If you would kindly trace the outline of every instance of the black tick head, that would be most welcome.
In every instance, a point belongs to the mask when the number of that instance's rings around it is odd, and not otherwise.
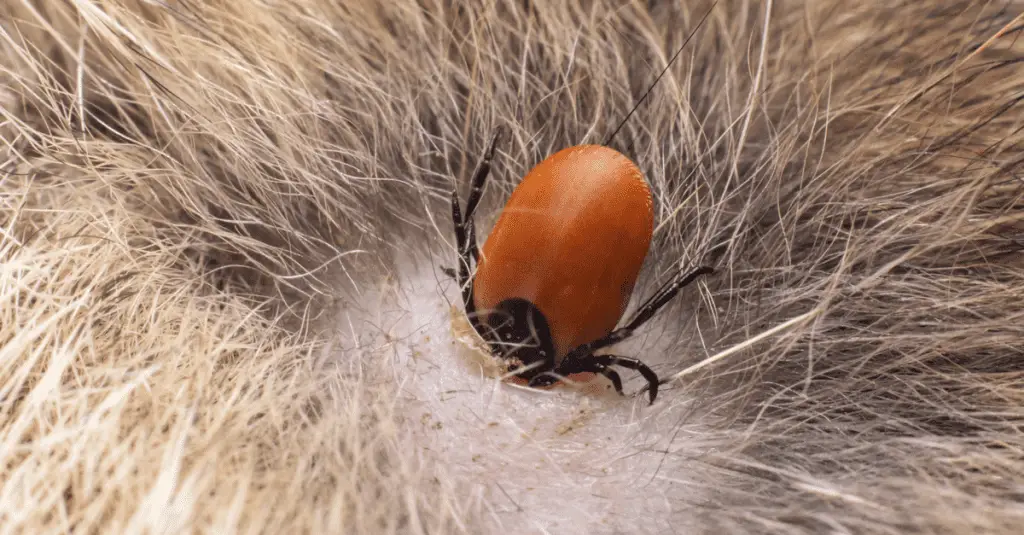
[[[486,337],[494,354],[504,359],[513,361],[508,368],[511,372],[521,367],[530,367],[518,376],[528,381],[538,374],[554,369],[555,360],[555,349],[548,322],[542,312],[530,301],[518,297],[502,301],[488,316],[484,329],[487,333]]]

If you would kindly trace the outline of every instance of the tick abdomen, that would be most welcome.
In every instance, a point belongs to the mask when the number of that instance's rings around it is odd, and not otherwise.
[[[654,223],[650,189],[636,165],[630,159],[611,148],[593,145],[565,148],[541,162],[528,173],[511,195],[498,221],[483,246],[474,284],[474,299],[478,312],[485,314],[507,298],[525,299],[540,309],[550,328],[558,361],[573,347],[604,336],[614,328],[623,314],[649,246]]]

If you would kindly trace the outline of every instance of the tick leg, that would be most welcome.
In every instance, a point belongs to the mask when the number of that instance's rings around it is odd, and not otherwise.
[[[640,360],[634,358],[611,355],[589,355],[581,358],[565,359],[557,372],[564,375],[582,372],[594,372],[601,373],[611,379],[614,385],[618,377],[617,373],[606,368],[615,365],[637,371],[647,380],[650,393],[650,404],[653,404],[658,392],[658,388],[660,381],[656,373]],[[619,380],[616,389],[621,394],[621,380]],[[615,375],[615,379],[603,371],[604,369]]]
[[[676,296],[681,289],[694,281],[697,277],[714,273],[714,268],[704,266],[684,275],[684,272],[678,272],[669,282],[665,284],[650,298],[642,305],[636,315],[627,325],[616,330],[602,338],[578,348],[578,352],[592,352],[619,342],[631,336],[633,332],[653,317],[655,313]]]
[[[640,395],[647,391],[651,388],[650,384],[643,386],[637,393],[637,395]],[[659,387],[662,385],[666,384],[670,381],[664,379],[660,379],[657,383]]]
[[[616,371],[606,366],[596,371],[611,381],[616,392],[620,395],[624,395],[620,376]]]
[[[477,263],[479,255],[476,242],[473,215],[481,197],[486,180],[489,174],[500,131],[496,131],[482,160],[475,171],[471,181],[471,191],[467,201],[465,217],[462,216],[457,190],[453,190],[451,194],[452,215],[456,238],[456,245],[459,258],[459,263],[457,275],[454,269],[441,267],[443,271],[448,275],[455,278],[461,289],[465,310],[473,326],[479,331],[479,327],[475,313],[475,306],[473,302],[473,289],[469,274],[471,267],[471,261]]]
[[[587,372],[598,373],[610,380],[614,388],[618,394],[623,395],[622,383],[621,378],[616,371],[605,365],[591,361],[583,363],[593,365],[589,366],[585,366],[578,370],[569,373]],[[531,387],[539,387],[548,386],[559,381],[558,376],[550,372],[545,372],[534,377],[527,385]]]
[[[501,131],[497,129],[492,137],[491,141],[482,159],[472,177],[470,194],[467,200],[465,221],[470,229],[468,236],[469,242],[467,246],[474,262],[479,263],[479,254],[476,241],[476,233],[473,229],[474,223],[473,216],[481,198],[490,172],[494,155]]]
[[[459,258],[459,263],[457,275],[457,282],[461,290],[466,314],[470,317],[475,327],[474,314],[475,310],[472,297],[472,286],[469,280],[470,260],[468,252],[467,230],[473,230],[465,225],[461,213],[457,191],[453,190],[451,196],[452,214],[454,225],[456,241],[456,246]]]
[[[493,158],[500,135],[500,129],[495,132],[487,149],[481,161],[475,171],[471,180],[471,187],[470,194],[467,200],[465,220],[469,222],[472,218],[482,195],[483,190],[490,171]]]

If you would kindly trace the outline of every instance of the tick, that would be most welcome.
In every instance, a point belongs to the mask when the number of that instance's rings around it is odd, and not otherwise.
[[[572,373],[598,373],[610,380],[617,393],[622,394],[622,380],[612,365],[635,370],[647,380],[651,404],[656,398],[661,381],[652,369],[637,358],[594,353],[628,338],[697,277],[714,273],[711,267],[700,267],[690,272],[679,271],[644,302],[631,320],[616,329],[629,301],[653,235],[652,193],[637,164],[608,145],[644,100],[714,9],[716,0],[670,60],[667,65],[603,145],[578,145],[558,151],[537,164],[516,186],[482,248],[478,250],[473,217],[492,166],[499,133],[495,133],[471,180],[471,190],[463,212],[456,189],[450,195],[459,263],[458,270],[444,270],[460,284],[465,311],[473,328],[487,343],[494,354],[510,363],[508,369],[533,386],[547,386]]]
[[[651,190],[636,164],[620,152],[602,145],[578,145],[558,151],[536,165],[515,188],[482,248],[477,247],[473,216],[492,166],[498,137],[496,132],[474,174],[463,216],[457,191],[451,192],[452,215],[459,258],[458,272],[446,270],[460,285],[467,318],[495,355],[509,362],[509,369],[533,386],[547,386],[570,374],[588,372],[601,374],[610,380],[617,393],[622,394],[622,380],[612,365],[638,371],[647,381],[651,404],[656,398],[660,381],[658,375],[642,361],[631,357],[594,353],[628,338],[687,285],[700,276],[715,272],[710,266],[677,273],[642,304],[635,316],[622,327],[616,328],[626,308],[654,233]],[[474,277],[469,276],[473,264],[477,266]]]

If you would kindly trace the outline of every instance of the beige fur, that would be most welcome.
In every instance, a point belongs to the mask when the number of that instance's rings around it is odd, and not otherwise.
[[[637,161],[655,191],[656,235],[633,304],[676,268],[711,263],[720,272],[689,288],[644,333],[615,352],[641,357],[665,377],[712,358],[664,389],[657,404],[560,388],[540,393],[497,383],[458,325],[458,292],[436,267],[454,263],[448,193],[465,182],[496,125],[508,128],[478,220],[481,241],[515,181],[550,152],[577,143],[604,141],[711,5],[707,2],[445,2],[22,1],[2,0],[0,9],[0,137],[3,221],[0,247],[0,531],[7,533],[666,533],[1018,533],[1022,524],[1024,361],[1024,178],[1020,6],[1004,2],[723,1],[612,143]],[[628,394],[643,382],[626,373]]]

